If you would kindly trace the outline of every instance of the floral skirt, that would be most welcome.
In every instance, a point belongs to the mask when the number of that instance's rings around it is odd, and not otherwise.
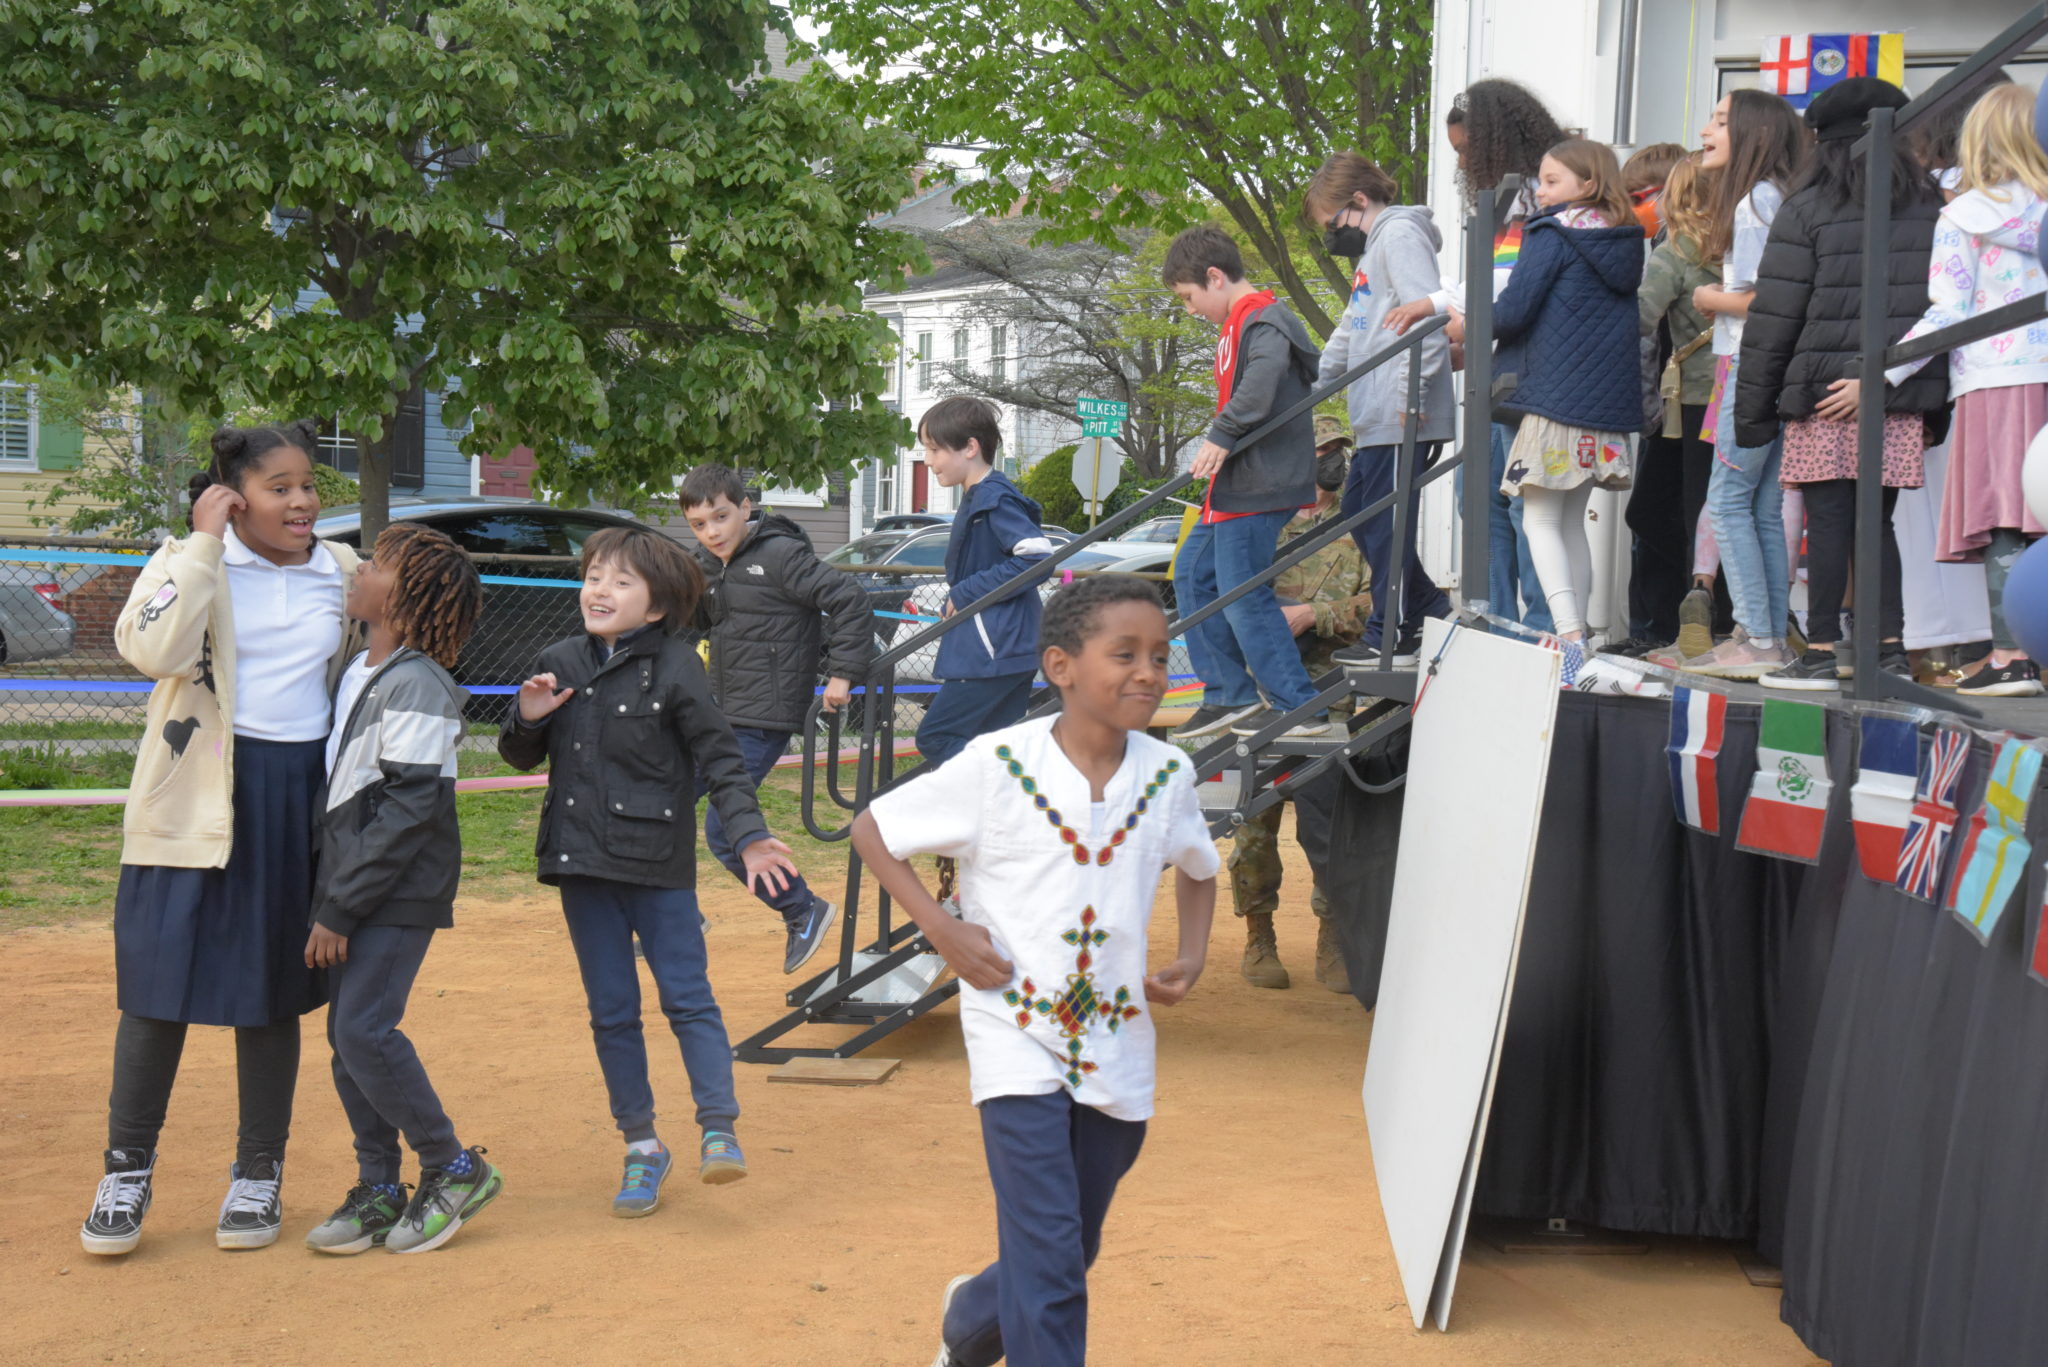
[[[1568,491],[1590,481],[1603,488],[1622,489],[1630,486],[1633,465],[1629,439],[1625,434],[1591,430],[1531,414],[1522,421],[1510,451],[1500,489],[1503,494],[1516,495],[1526,486]]]
[[[1858,477],[1858,422],[1854,419],[1810,418],[1785,422],[1779,483],[1788,486]],[[1925,420],[1920,413],[1889,414],[1885,417],[1881,481],[1886,488],[1919,488],[1924,482]]]

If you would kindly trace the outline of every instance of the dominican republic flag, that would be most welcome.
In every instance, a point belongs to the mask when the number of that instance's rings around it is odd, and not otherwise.
[[[1850,791],[1852,822],[1862,875],[1887,886],[1896,883],[1900,850],[1913,805],[1918,768],[1918,728],[1912,721],[1867,715],[1860,719],[1860,740],[1857,777]]]
[[[1674,687],[1670,718],[1670,731],[1667,749],[1675,811],[1679,823],[1713,836],[1720,833],[1717,779],[1717,761],[1723,742],[1727,704],[1726,695],[1683,687]]]
[[[2024,831],[2028,809],[2040,772],[2043,754],[2032,746],[2009,736],[2001,744],[1988,777],[1984,803],[1972,816],[1958,856],[1958,872],[1948,894],[1947,909],[1957,914],[1981,941],[1987,941],[2017,887],[2032,850]]]
[[[1809,863],[1817,862],[1831,790],[1824,751],[1825,709],[1818,704],[1768,698],[1764,704],[1757,749],[1758,765],[1743,812],[1737,842],[1740,849]]]
[[[1948,840],[1957,820],[1956,800],[1960,777],[1969,747],[1969,734],[1955,727],[1938,727],[1920,772],[1915,801],[1901,849],[1896,885],[1899,891],[1923,901],[1933,902],[1938,894]]]
[[[1804,109],[1822,90],[1851,77],[1876,77],[1904,87],[1903,34],[1865,34],[1772,35],[1765,40],[1759,62],[1760,87],[1783,96],[1797,108]]]

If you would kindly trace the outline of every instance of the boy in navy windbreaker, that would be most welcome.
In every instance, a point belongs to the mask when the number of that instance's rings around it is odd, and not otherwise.
[[[930,469],[943,486],[965,488],[952,527],[945,562],[950,591],[942,616],[967,607],[1049,555],[1052,548],[1040,525],[1040,507],[993,467],[1001,443],[997,411],[983,399],[957,395],[937,403],[919,422],[919,435]],[[976,736],[1023,720],[1037,667],[1041,601],[1035,584],[988,607],[972,623],[941,636],[935,672],[943,682],[916,734],[919,752],[934,767],[947,761]]]

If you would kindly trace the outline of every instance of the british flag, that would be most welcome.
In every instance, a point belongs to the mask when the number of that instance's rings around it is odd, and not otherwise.
[[[1948,841],[1958,819],[1956,799],[1963,766],[1969,750],[1969,733],[1956,728],[1942,727],[1937,729],[1918,781],[1915,799],[1900,852],[1896,887],[1907,895],[1932,903],[1937,897]]]

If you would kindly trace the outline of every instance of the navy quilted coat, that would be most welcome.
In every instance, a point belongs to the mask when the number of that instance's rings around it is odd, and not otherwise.
[[[1644,421],[1635,298],[1646,265],[1642,227],[1632,221],[1620,227],[1571,229],[1558,223],[1556,209],[1544,209],[1528,220],[1518,264],[1495,306],[1495,337],[1520,358],[1514,390],[1501,396],[1498,407],[1506,413],[1541,416],[1594,431],[1621,433],[1640,431]]]

